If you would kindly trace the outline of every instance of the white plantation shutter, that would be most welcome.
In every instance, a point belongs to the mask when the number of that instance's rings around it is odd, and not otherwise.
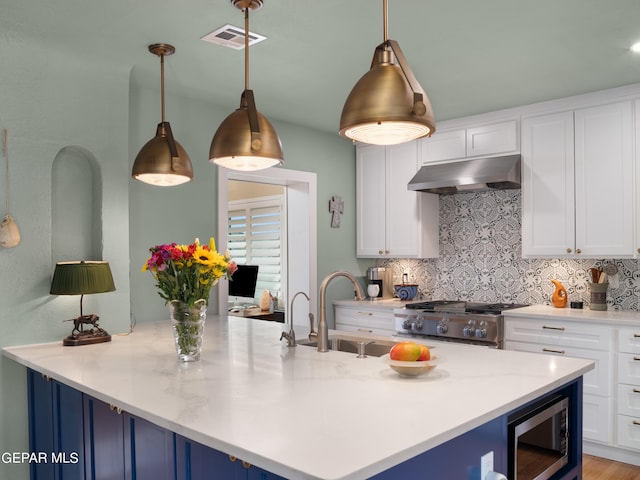
[[[274,294],[279,294],[282,290],[282,274],[284,266],[283,251],[283,195],[274,197],[263,197],[256,199],[229,202],[228,219],[229,240],[228,247],[233,259],[239,264],[259,265],[258,278],[255,299],[258,304],[263,291],[267,290]]]

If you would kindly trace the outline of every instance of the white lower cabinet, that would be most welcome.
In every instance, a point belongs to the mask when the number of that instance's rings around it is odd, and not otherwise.
[[[602,397],[594,395],[589,395],[585,393],[583,396],[583,436],[584,438],[607,444],[611,443],[613,436],[613,425],[610,419],[613,411],[612,399],[609,397]]]
[[[596,395],[604,397],[610,397],[612,393],[611,382],[611,374],[612,364],[610,352],[575,348],[558,345],[553,342],[537,344],[532,344],[509,341],[506,341],[506,349],[511,350],[539,353],[550,355],[560,355],[569,357],[580,358],[594,361],[595,364],[594,369],[586,373],[583,377],[583,388],[585,394]]]
[[[617,442],[619,446],[635,450],[640,451],[640,419],[622,415],[618,415],[617,433]]]
[[[559,355],[593,360],[595,364],[594,370],[587,372],[583,378],[583,439],[609,445],[613,444],[613,364],[613,332],[609,326],[591,324],[587,325],[574,322],[529,318],[512,319],[507,317],[505,321],[505,349],[510,350],[536,352],[548,355]]]
[[[335,316],[336,330],[370,333],[380,335],[391,335],[395,334],[393,310],[390,308],[378,308],[371,306],[353,306],[335,305]]]
[[[640,328],[625,327],[618,330],[618,379],[617,402],[617,444],[623,447],[640,451]]]

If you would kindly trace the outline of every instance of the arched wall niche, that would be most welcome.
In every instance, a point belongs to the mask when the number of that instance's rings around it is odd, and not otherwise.
[[[90,151],[78,146],[66,146],[59,151],[52,164],[52,186],[51,190],[52,226],[52,262],[83,260],[102,260],[102,181],[100,167],[96,159]]]

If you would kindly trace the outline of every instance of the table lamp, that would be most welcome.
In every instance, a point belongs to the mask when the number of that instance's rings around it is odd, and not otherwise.
[[[71,262],[60,262],[56,264],[49,294],[64,295],[80,295],[80,316],[67,321],[74,321],[74,327],[70,335],[63,339],[63,346],[73,346],[107,342],[111,340],[111,336],[103,329],[98,326],[99,317],[93,314],[83,315],[83,298],[85,294],[91,294],[115,291],[115,287],[111,271],[108,262],[102,261],[75,261]]]

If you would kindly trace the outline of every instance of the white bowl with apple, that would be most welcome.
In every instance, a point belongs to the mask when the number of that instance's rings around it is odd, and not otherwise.
[[[427,346],[410,341],[396,343],[387,355],[383,356],[383,358],[389,366],[392,369],[401,376],[412,377],[428,374],[436,367],[435,357]]]

